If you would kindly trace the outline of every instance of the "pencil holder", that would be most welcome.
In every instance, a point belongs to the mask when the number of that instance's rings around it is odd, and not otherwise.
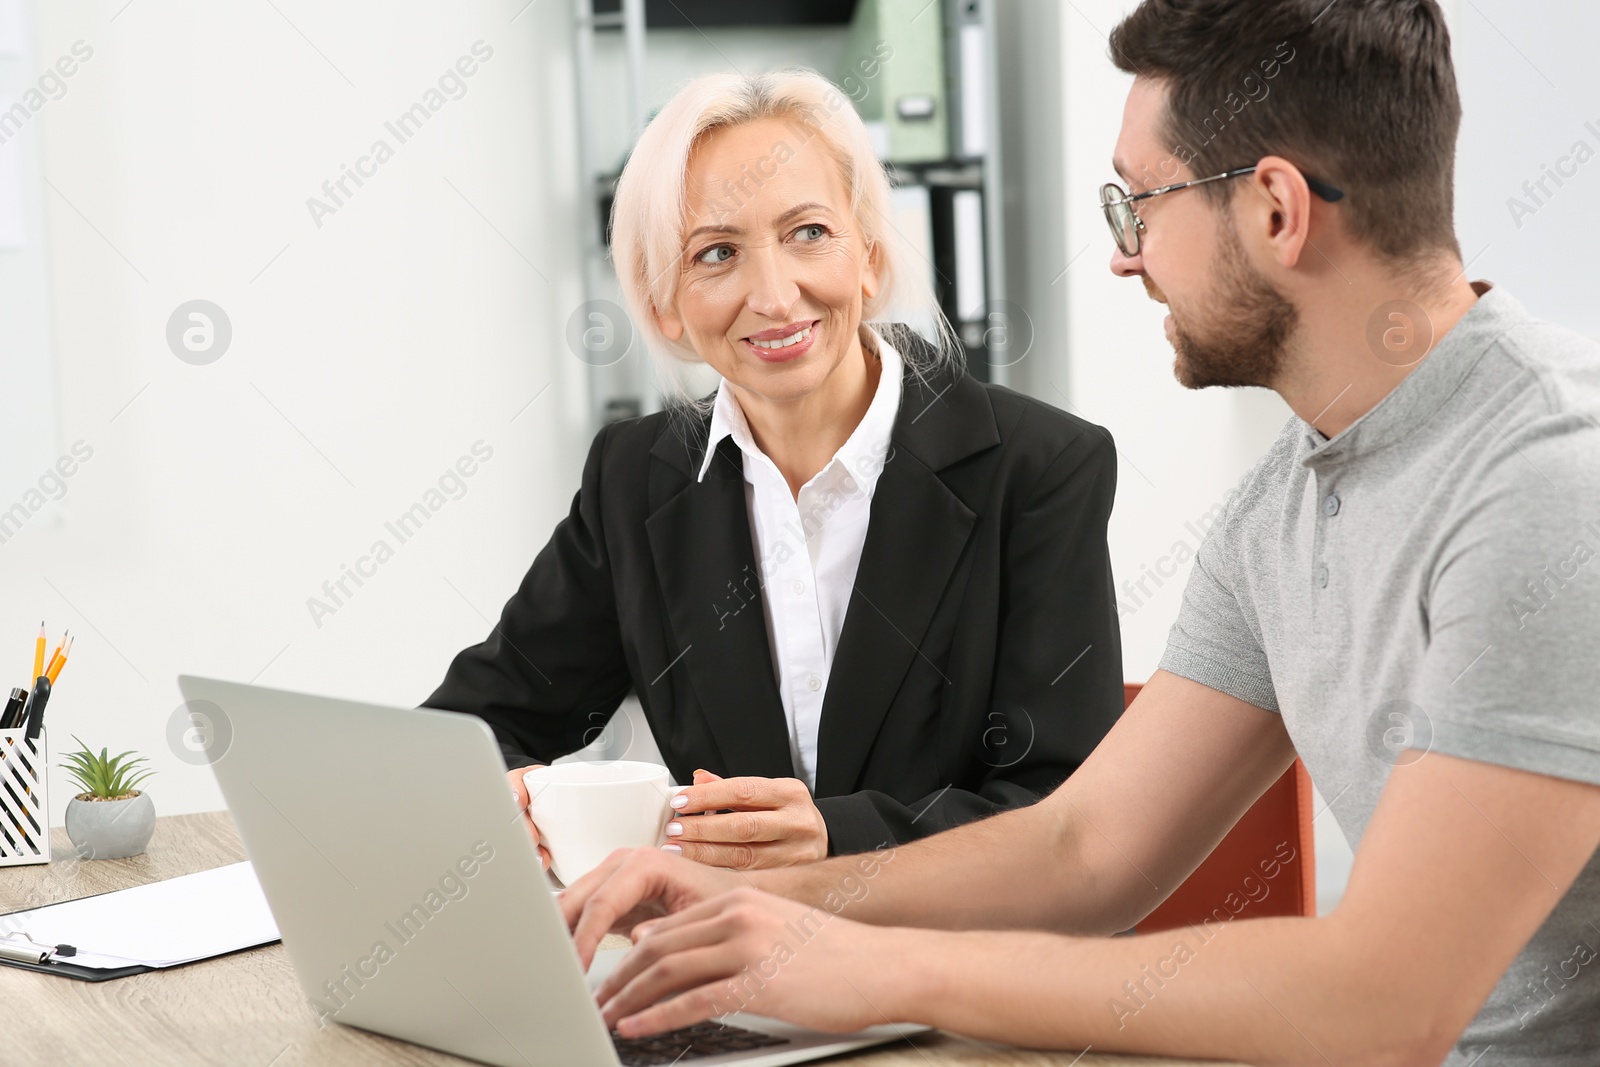
[[[46,789],[48,759],[47,732],[42,729],[35,740],[27,741],[24,728],[0,731],[0,867],[50,862],[48,819],[49,810]]]

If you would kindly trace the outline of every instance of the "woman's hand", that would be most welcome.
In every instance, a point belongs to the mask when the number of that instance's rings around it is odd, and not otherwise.
[[[828,829],[805,784],[796,779],[751,777],[722,778],[705,770],[696,770],[693,785],[681,791],[672,801],[678,815],[667,826],[667,851],[679,851],[684,857],[707,865],[740,869],[779,867],[816,861],[828,856]]]
[[[596,992],[606,1024],[628,1037],[671,1030],[735,1011],[749,1011],[827,1032],[845,1032],[901,1018],[895,964],[905,961],[903,931],[858,924],[826,911],[748,888],[739,888],[634,928],[634,947]]]
[[[528,812],[530,798],[522,776],[532,767],[521,767],[507,771],[507,779],[519,809],[522,814],[522,821],[538,851],[542,866],[546,870],[550,868],[551,858],[549,852],[542,844],[539,833]]]

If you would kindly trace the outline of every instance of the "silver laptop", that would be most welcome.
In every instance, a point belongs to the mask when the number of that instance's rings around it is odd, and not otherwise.
[[[630,1041],[610,1035],[594,1002],[593,987],[621,952],[602,952],[587,977],[505,781],[504,761],[486,723],[467,714],[376,706],[183,675],[177,680],[191,712],[208,715],[211,763],[304,991],[322,1020],[350,1025],[502,1067],[613,1067],[636,1064],[742,1065],[776,1067],[879,1044],[923,1028],[885,1026],[846,1035],[825,1034],[742,1013],[656,1038]]]

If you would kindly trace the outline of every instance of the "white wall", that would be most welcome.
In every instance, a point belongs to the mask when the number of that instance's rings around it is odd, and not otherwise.
[[[1460,8],[1453,36],[1464,114],[1458,157],[1457,204],[1458,232],[1471,277],[1492,279],[1513,294],[1534,314],[1600,339],[1600,301],[1596,301],[1593,250],[1600,239],[1600,67],[1593,62],[1593,44],[1600,39],[1600,6],[1569,0],[1474,0]]]
[[[94,454],[68,482],[68,491],[0,549],[0,683],[21,684],[39,618],[80,635],[49,711],[54,763],[73,733],[95,748],[138,749],[158,772],[147,787],[163,814],[222,807],[208,768],[182,761],[167,739],[181,671],[410,705],[425,698],[458,648],[481,639],[575,490],[588,437],[584,366],[565,350],[565,319],[577,305],[577,193],[567,4],[466,2],[448,5],[135,3],[45,5],[34,39],[41,68],[83,39],[95,52],[43,114],[49,203],[61,451],[82,439]],[[180,362],[164,337],[172,310],[195,297],[218,303],[232,322],[232,346],[210,366]],[[405,145],[384,129],[480,39],[494,53]],[[494,454],[407,544],[384,530],[481,439]],[[305,202],[382,136],[396,154],[318,229]],[[306,602],[381,537],[397,551],[333,616],[314,622]],[[51,773],[52,822],[59,824],[69,791],[65,772]]]
[[[0,509],[10,509],[55,460],[54,379],[50,340],[48,271],[43,235],[45,187],[39,167],[39,114],[71,87],[54,68],[42,89],[37,82],[41,72],[25,42],[26,23],[17,0],[0,0],[0,137],[0,290],[3,327],[0,331],[0,355],[5,396],[34,398],[34,403],[8,403],[0,424]],[[14,527],[0,515],[0,544]],[[76,61],[69,58],[64,68],[71,71]],[[19,112],[11,105],[24,101]]]

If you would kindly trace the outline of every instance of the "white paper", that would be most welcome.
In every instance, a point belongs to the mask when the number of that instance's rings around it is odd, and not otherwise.
[[[33,941],[44,945],[71,944],[80,954],[60,961],[86,966],[113,967],[139,964],[156,967],[194,961],[275,941],[280,936],[251,864],[247,861],[150,884],[16,913],[0,918],[0,932],[22,931]]]

